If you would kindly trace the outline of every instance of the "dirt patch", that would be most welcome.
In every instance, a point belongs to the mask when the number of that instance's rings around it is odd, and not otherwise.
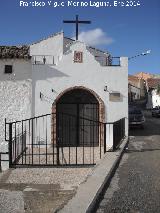
[[[76,191],[76,189],[72,190],[61,190],[59,184],[22,184],[24,183],[18,184],[4,183],[0,183],[1,195],[3,197],[5,193],[5,197],[6,195],[6,191],[8,191],[8,197],[12,195],[13,193],[17,192],[21,192],[22,194],[24,205],[24,211],[27,213],[47,213],[54,212],[58,209],[62,207],[75,195]],[[2,202],[1,205],[3,205]],[[17,205],[16,202],[15,205]]]
[[[87,168],[23,168],[11,169],[1,175],[0,182],[0,187],[2,199],[8,191],[7,195],[12,199],[12,194],[17,193],[21,193],[21,197],[23,201],[24,205],[24,212],[29,213],[52,213],[63,207],[76,193],[77,189],[81,183],[85,181],[90,174],[92,173],[93,167]],[[20,204],[15,203],[16,208]],[[0,206],[4,206],[3,205],[0,200]],[[6,213],[8,207],[6,206]],[[3,198],[2,201],[5,202]]]

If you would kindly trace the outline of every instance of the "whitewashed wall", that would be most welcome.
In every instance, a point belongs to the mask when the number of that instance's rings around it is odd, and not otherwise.
[[[5,117],[9,123],[9,121],[21,120],[27,118],[31,116],[32,92],[31,70],[31,63],[29,60],[15,59],[7,59],[5,60],[0,60],[0,150],[3,151],[7,151],[7,145],[5,142],[4,130],[5,128]],[[4,74],[4,69],[5,65],[12,65],[13,67],[13,73],[11,74]]]
[[[108,59],[107,59],[109,55],[109,53],[104,53],[104,52],[94,48],[88,47],[85,48],[94,56],[96,61],[100,63],[100,65],[105,66],[106,66],[107,62],[108,64]]]
[[[136,100],[140,99],[141,95],[141,91],[140,88],[138,88],[134,86],[130,85],[130,89],[132,89],[130,91],[135,94],[134,98],[133,96],[134,100]]]
[[[100,65],[105,66],[107,62],[107,59],[110,54],[108,53],[106,53],[98,49],[88,46],[86,46],[86,49],[96,58],[94,59],[100,63]],[[64,53],[69,50],[72,44],[76,42],[75,41],[71,39],[64,37],[64,43],[63,47],[64,49]]]
[[[157,94],[157,90],[156,89],[149,92],[148,93],[148,100],[146,106],[147,109],[149,109],[153,108],[157,106],[160,106],[160,95]]]
[[[69,51],[70,47],[74,42],[74,40],[66,37],[64,37],[63,42],[63,53],[65,53],[68,49]]]
[[[157,90],[153,90],[152,93],[152,104],[153,108],[157,106],[160,106],[160,95],[157,94]]]
[[[30,46],[30,55],[32,56],[36,55],[38,59],[38,56],[43,56],[48,55],[46,56],[54,57],[54,62],[56,65],[61,58],[63,53],[63,33],[58,33],[50,37],[39,42],[35,43]],[[53,59],[52,59],[52,63],[53,61]],[[51,62],[50,64],[52,64]]]

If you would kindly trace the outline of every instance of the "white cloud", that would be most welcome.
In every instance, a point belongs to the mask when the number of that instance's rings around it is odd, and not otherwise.
[[[78,37],[80,41],[82,41],[88,45],[95,45],[93,46],[100,45],[107,45],[111,44],[114,40],[110,37],[106,35],[106,34],[102,29],[98,28],[95,29],[87,31],[82,31],[79,35]]]

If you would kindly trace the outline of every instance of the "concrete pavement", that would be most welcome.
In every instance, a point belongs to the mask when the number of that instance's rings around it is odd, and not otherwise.
[[[111,181],[110,186],[106,189],[102,200],[98,208],[97,213],[124,213],[128,212],[133,213],[160,213],[160,149],[160,118],[151,118],[151,112],[147,111],[149,112],[145,112],[146,122],[144,130],[137,128],[131,129],[130,134],[130,138],[129,142],[128,149],[125,151],[119,166],[114,176]]]
[[[121,158],[126,145],[128,141],[128,138],[124,138],[123,142],[118,150],[114,152],[107,152],[105,156],[99,163],[94,170],[92,174],[88,177],[87,181],[80,185],[75,196],[72,198],[65,207],[58,212],[62,213],[73,213],[78,212],[76,213],[94,212],[94,211],[103,191],[105,187],[109,182],[115,170],[117,165],[119,162]]]

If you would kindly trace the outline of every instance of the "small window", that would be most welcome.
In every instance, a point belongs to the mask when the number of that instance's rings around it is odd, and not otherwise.
[[[77,63],[82,63],[83,61],[83,53],[78,51],[74,51],[74,62]]]
[[[4,73],[7,74],[11,74],[13,72],[12,67],[12,65],[5,65],[5,69]]]

